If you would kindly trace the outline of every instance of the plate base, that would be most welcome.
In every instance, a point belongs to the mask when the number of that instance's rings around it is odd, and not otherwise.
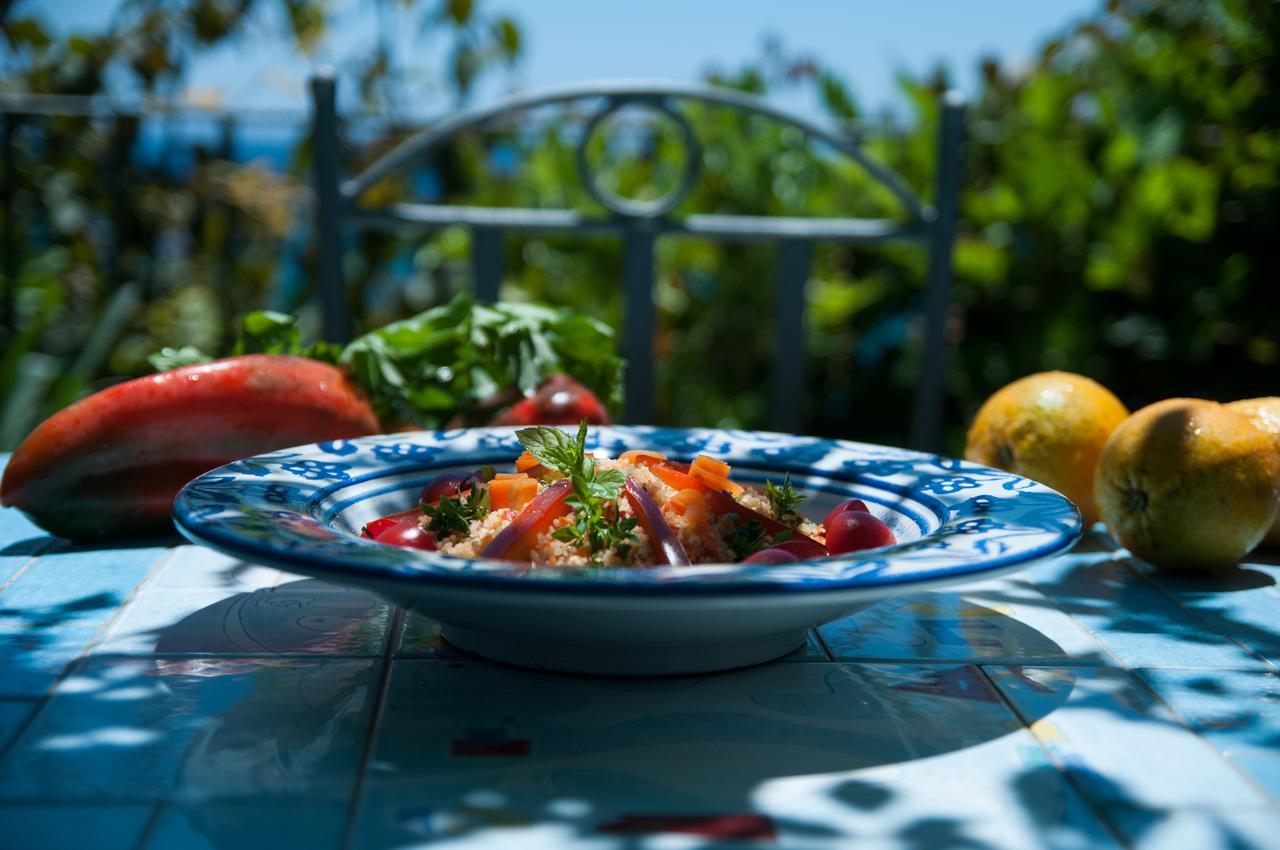
[[[524,634],[506,634],[442,624],[442,638],[461,649],[492,660],[519,666],[552,671],[600,675],[629,676],[656,676],[712,672],[760,664],[782,657],[801,647],[807,639],[808,627],[744,641],[710,643],[650,644],[641,643],[575,642],[549,640]]]

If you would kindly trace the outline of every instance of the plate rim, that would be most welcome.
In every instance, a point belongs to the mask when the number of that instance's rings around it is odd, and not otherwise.
[[[846,440],[724,429],[600,425],[591,431],[595,442],[601,434],[655,440],[702,438],[759,439],[776,446],[787,441],[824,447],[840,456],[888,454],[895,463],[932,464],[944,473],[966,472],[1000,482],[1015,498],[1032,491],[1057,501],[1056,509],[1068,508],[1059,527],[1039,529],[1049,536],[1042,542],[1009,554],[900,573],[856,572],[844,577],[798,576],[795,570],[817,568],[818,573],[889,561],[895,553],[927,548],[955,519],[952,502],[875,474],[844,473],[833,478],[834,470],[815,467],[812,462],[789,464],[792,474],[823,477],[854,486],[859,483],[881,489],[902,489],[916,502],[935,502],[948,512],[939,529],[917,541],[837,558],[802,560],[785,568],[743,569],[743,564],[721,565],[727,569],[707,573],[707,568],[577,568],[570,577],[557,568],[540,570],[537,578],[493,571],[511,563],[462,559],[402,548],[396,566],[348,557],[374,544],[345,532],[329,532],[347,556],[273,544],[227,530],[225,526],[200,516],[198,495],[208,488],[233,490],[247,481],[237,477],[236,466],[270,464],[285,458],[313,462],[318,455],[331,461],[336,446],[354,453],[359,447],[392,444],[438,445],[461,434],[514,439],[514,427],[419,431],[299,445],[226,464],[189,481],[173,502],[173,521],[181,534],[193,542],[238,557],[301,573],[323,572],[325,577],[397,583],[423,590],[440,584],[478,589],[519,590],[540,595],[587,594],[601,596],[739,596],[846,592],[965,579],[1009,571],[1068,551],[1083,535],[1085,526],[1076,506],[1055,490],[1015,474],[946,456]],[[354,484],[350,479],[316,486],[293,479],[307,493],[306,498],[275,504],[272,508],[322,525],[316,511],[330,493]],[[361,482],[475,461],[433,456],[426,463],[388,463]],[[630,578],[684,569],[682,580],[603,581],[583,577],[628,571]],[[761,460],[734,461],[759,469],[781,468]],[[939,474],[911,476],[922,483],[943,477]],[[253,481],[272,480],[272,473],[254,473]],[[238,506],[244,512],[248,503],[242,498]],[[492,568],[473,570],[467,564]]]

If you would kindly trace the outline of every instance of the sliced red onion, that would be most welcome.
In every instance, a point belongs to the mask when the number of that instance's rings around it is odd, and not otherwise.
[[[552,521],[567,512],[556,510],[572,492],[572,482],[568,479],[563,479],[545,488],[517,515],[515,519],[499,532],[481,553],[480,557],[487,558],[515,560],[526,560],[536,535],[546,531]]]
[[[800,559],[823,558],[828,557],[827,548],[807,537],[797,536],[788,540],[773,543],[770,548],[784,551]]]
[[[675,566],[689,566],[691,562],[676,534],[667,523],[659,508],[644,488],[628,476],[625,483],[625,492],[629,503],[640,525],[649,537],[655,556],[662,559],[657,563]]]
[[[754,553],[741,561],[741,563],[768,564],[774,564],[793,563],[799,560],[796,555],[779,547],[771,547]]]

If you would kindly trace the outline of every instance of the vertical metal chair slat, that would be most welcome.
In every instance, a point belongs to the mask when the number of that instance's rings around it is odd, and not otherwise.
[[[956,91],[944,94],[939,135],[934,216],[930,230],[925,334],[921,374],[916,390],[911,427],[911,447],[936,452],[941,450],[941,419],[946,361],[946,324],[952,278],[952,255],[958,204],[961,149],[963,134],[964,101]]]
[[[770,429],[782,432],[797,432],[803,427],[806,392],[806,355],[805,334],[806,288],[812,265],[813,242],[805,239],[786,239],[778,243],[775,301],[775,348],[772,374],[771,405],[768,420]]]
[[[341,219],[343,203],[339,183],[339,143],[335,79],[332,73],[321,73],[312,78],[311,85],[315,108],[312,131],[312,152],[316,197],[316,283],[322,310],[324,338],[330,342],[343,343],[351,339],[351,319],[348,307],[342,270],[342,230]]]
[[[474,282],[474,293],[477,300],[483,303],[492,303],[498,300],[503,270],[503,231],[497,228],[485,227],[473,227],[471,231],[471,264]]]
[[[505,233],[614,233],[623,242],[624,325],[623,354],[627,361],[625,422],[654,422],[654,243],[659,233],[696,234],[717,241],[778,240],[776,315],[777,354],[770,392],[769,426],[784,431],[803,430],[806,412],[805,355],[805,289],[816,238],[861,245],[922,240],[930,252],[926,297],[926,330],[921,372],[911,422],[911,446],[935,450],[939,447],[946,348],[945,325],[950,291],[962,137],[963,99],[956,91],[945,94],[939,135],[936,198],[933,208],[919,200],[898,176],[866,155],[857,137],[837,132],[776,109],[748,95],[695,85],[645,81],[605,81],[508,98],[493,105],[456,114],[412,136],[349,180],[341,181],[338,159],[338,128],[332,71],[325,71],[311,82],[315,108],[315,173],[317,208],[317,288],[325,319],[324,337],[341,342],[350,337],[351,321],[340,263],[343,227],[359,198],[381,178],[465,129],[515,111],[588,98],[606,98],[588,124],[592,127],[626,104],[642,104],[666,114],[682,129],[693,163],[699,162],[697,141],[687,119],[670,102],[682,98],[746,111],[791,125],[851,159],[902,202],[908,220],[782,218],[775,221],[744,215],[701,216],[699,229],[669,216],[690,190],[698,169],[690,166],[678,191],[657,200],[634,202],[601,189],[587,164],[585,139],[578,152],[579,175],[590,194],[609,212],[605,217],[547,217],[541,209],[482,210],[445,204],[425,205],[441,214],[451,211],[474,230],[471,258],[477,300],[492,301],[498,297],[503,271],[502,245]],[[405,208],[361,221],[364,226],[391,227],[398,221],[434,228],[449,220],[440,216],[416,217]],[[719,227],[704,228],[711,217]]]
[[[655,320],[655,308],[652,295],[654,282],[654,234],[645,221],[635,221],[625,229],[622,238],[623,257],[624,327],[623,355],[626,360],[624,420],[630,424],[651,424],[654,417],[653,382],[653,339]]]

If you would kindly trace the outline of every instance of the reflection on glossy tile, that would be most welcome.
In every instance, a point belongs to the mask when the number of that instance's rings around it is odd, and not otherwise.
[[[1023,575],[1098,638],[1126,667],[1187,667],[1205,669],[1271,669],[1267,662],[1228,636],[1198,620],[1135,571],[1122,552],[1113,552],[1092,538],[1070,554],[1033,567]]]
[[[636,839],[655,832],[820,838],[823,805],[854,818],[853,834],[878,834],[856,813],[910,795],[893,828],[908,829],[917,805],[959,794],[956,811],[971,810],[992,787],[964,796],[993,758],[1001,766],[995,786],[1028,768],[1038,771],[1036,799],[1050,825],[1078,818],[1079,829],[1092,836],[1097,830],[1057,773],[1043,772],[1044,754],[1009,713],[978,669],[965,665],[893,665],[775,664],[715,676],[644,680],[597,679],[548,675],[477,662],[396,661],[368,775],[359,831],[361,846],[443,839],[456,834],[489,840],[491,827],[527,843],[599,841],[602,834]],[[961,764],[969,748],[995,748]],[[849,779],[861,771],[877,778],[861,785]],[[799,793],[811,779],[827,790]]]
[[[1095,639],[1064,615],[1055,605],[1025,583],[1010,580],[967,588],[962,592],[930,592],[893,596],[849,617],[820,627],[820,634],[835,659],[1026,661],[1054,663],[1081,659],[1106,663],[1114,660]]]
[[[130,850],[137,846],[153,814],[152,806],[141,804],[103,805],[68,804],[23,804],[19,805],[0,803],[0,836],[6,850]]]
[[[1268,801],[1210,748],[1204,740],[1180,724],[1174,715],[1120,670],[1101,668],[995,667],[987,669],[1000,689],[1029,724],[1037,739],[1052,753],[1057,763],[1079,783],[1088,799],[1100,805],[1164,808],[1194,806],[1233,808],[1265,807]]]
[[[1139,808],[1113,808],[1106,810],[1105,815],[1135,850],[1275,850],[1280,834],[1280,812],[1239,810],[1200,811],[1194,810],[1162,810]]]
[[[337,850],[341,846],[347,810],[345,805],[331,804],[275,802],[270,804],[212,803],[165,807],[143,850],[222,850],[229,847],[238,850],[279,850],[283,848],[305,848],[309,850]]]
[[[374,701],[380,661],[360,659],[91,659],[76,666],[0,763],[0,798],[108,799],[312,797],[321,796],[344,799],[352,787]]]
[[[128,604],[100,646],[96,647],[96,654],[205,654],[228,655],[313,653],[382,656],[393,611],[392,605],[367,592],[347,589],[311,580],[248,593],[225,589],[179,591],[148,586]]]
[[[777,660],[779,662],[795,662],[810,663],[827,662],[831,660],[817,635],[816,630],[811,630],[806,640],[805,644],[790,654]]]
[[[410,612],[405,615],[396,653],[396,657],[417,658],[432,658],[462,660],[475,657],[461,650],[442,640],[440,623],[419,613]]]
[[[0,756],[2,756],[14,737],[34,712],[38,704],[37,700],[16,700],[0,699]]]
[[[282,574],[278,569],[248,563],[203,547],[192,545],[176,546],[173,557],[162,567],[148,586],[163,589],[183,590],[202,589],[226,589],[238,591],[250,591],[272,587],[279,582]]]

